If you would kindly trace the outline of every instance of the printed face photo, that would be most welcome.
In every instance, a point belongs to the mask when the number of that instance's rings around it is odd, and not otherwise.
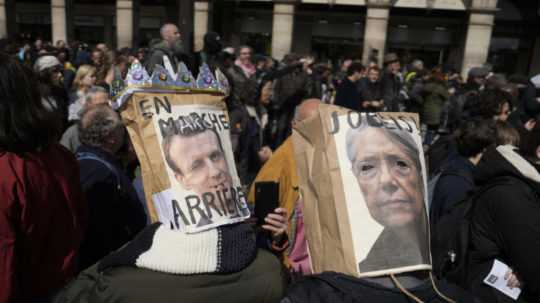
[[[207,192],[215,192],[232,186],[232,179],[223,149],[222,145],[215,131],[208,129],[207,130],[186,136],[177,134],[173,135],[166,139],[165,147],[164,151],[168,159],[169,167],[173,170],[175,178],[184,189],[192,191],[200,195]]]
[[[365,202],[371,216],[380,224],[385,227],[396,228],[412,224],[423,215],[423,194],[418,189],[423,186],[419,161],[417,157],[417,151],[411,150],[411,147],[391,136],[388,130],[381,128],[365,128],[361,130],[351,130],[352,134],[347,138],[356,141],[350,144],[349,156],[351,161],[353,173],[364,196]]]

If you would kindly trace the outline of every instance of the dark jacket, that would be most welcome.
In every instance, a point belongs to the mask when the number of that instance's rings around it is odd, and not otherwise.
[[[124,172],[118,160],[110,154],[97,148],[81,145],[77,151],[80,167],[80,180],[89,208],[89,224],[85,239],[81,247],[81,255],[80,259],[81,269],[90,266],[112,251],[116,250],[134,237],[146,224],[146,216],[142,205],[130,180]]]
[[[345,302],[352,303],[356,302],[360,303],[367,302],[387,303],[414,302],[407,295],[397,288],[390,288],[362,279],[357,278],[334,272],[327,272],[320,274],[306,277],[292,285],[288,291],[285,299],[281,303],[324,303],[330,302],[334,303]],[[474,298],[456,286],[441,281],[437,281],[437,289],[446,296],[460,303],[475,302]],[[429,280],[413,288],[407,290],[426,303],[445,302],[435,291]]]
[[[383,100],[382,82],[378,81],[374,83],[367,78],[364,78],[360,80],[361,95],[362,101],[379,101]],[[363,111],[372,112],[377,111],[377,108],[370,107],[366,108],[363,108]]]
[[[309,76],[298,65],[292,65],[295,67],[285,67],[282,72],[279,70],[275,73],[283,74],[285,71],[286,73],[275,80],[274,87],[274,97],[271,106],[273,112],[274,118],[276,121],[274,126],[276,130],[272,139],[275,144],[274,148],[278,146],[291,134],[291,123],[294,116],[295,108],[309,95]]]
[[[144,65],[149,74],[151,74],[156,64],[164,66],[163,57],[166,56],[169,60],[171,64],[174,71],[177,72],[178,62],[182,61],[189,66],[192,60],[187,54],[181,53],[175,53],[175,51],[169,47],[167,41],[162,41],[152,46],[150,53]],[[198,72],[198,67],[191,66],[192,69],[197,69],[192,71],[195,76]]]
[[[337,89],[336,96],[334,104],[340,106],[348,108],[355,111],[361,111],[362,109],[361,105],[362,101],[362,97],[358,88],[358,86],[347,78],[345,78],[342,83]]]
[[[399,96],[402,86],[400,79],[395,75],[391,73],[385,71],[382,76],[383,98],[385,105],[389,111],[393,111],[396,112],[400,111],[400,101]]]
[[[180,302],[184,303],[197,302],[218,302],[222,303],[235,302],[260,302],[267,303],[278,302],[283,295],[284,283],[279,260],[267,251],[253,247],[249,249],[241,256],[234,254],[228,254],[230,246],[243,246],[249,239],[240,237],[226,243],[201,243],[185,249],[204,251],[204,254],[192,256],[196,262],[214,257],[211,253],[212,249],[203,250],[204,245],[219,245],[224,249],[217,254],[224,254],[221,260],[229,265],[217,262],[217,268],[227,268],[240,260],[249,261],[232,271],[222,271],[216,273],[179,274],[172,272],[178,269],[177,265],[188,261],[174,257],[175,251],[181,243],[172,244],[166,241],[171,241],[170,234],[164,237],[158,236],[159,222],[146,228],[131,242],[119,250],[109,255],[98,263],[83,272],[61,292],[54,298],[53,303],[142,303],[152,302],[159,303]],[[168,262],[167,266],[157,265],[153,262],[139,262],[143,254],[147,256],[154,255],[154,259],[161,257]],[[227,233],[226,228],[219,232],[220,237]],[[182,239],[189,241],[185,234]],[[205,271],[206,266],[200,268]],[[177,240],[173,235],[172,240]]]
[[[430,224],[435,225],[443,215],[453,207],[456,203],[465,199],[472,190],[474,190],[474,179],[473,174],[475,166],[467,159],[458,155],[457,155],[450,160],[448,165],[441,174],[434,189],[432,203],[430,207]]]
[[[73,154],[59,145],[54,145],[42,151],[28,153],[23,156],[7,152],[0,152],[0,302],[26,302],[47,297],[67,283],[77,272],[77,255],[87,221],[87,209],[79,182],[79,169]]]
[[[146,61],[144,65],[149,74],[151,74],[156,65],[164,66],[163,57],[166,56],[169,60],[174,69],[176,71],[178,62],[172,50],[168,47],[166,41],[161,42],[156,44],[152,47],[151,52]]]
[[[445,102],[448,102],[449,94],[448,90],[443,82],[435,80],[431,80],[424,84],[423,93],[423,106],[421,118],[423,123],[427,124],[429,126],[438,126],[441,122],[441,116]]]
[[[475,175],[475,181],[479,187],[484,186],[497,182],[497,185],[485,191],[476,202],[471,228],[470,267],[470,284],[473,290],[484,302],[504,302],[509,299],[496,290],[484,284],[483,280],[487,275],[496,259],[506,264],[517,272],[524,288],[520,298],[525,302],[540,302],[540,263],[538,259],[540,255],[540,172],[532,164],[523,158],[509,146],[500,146],[495,150],[487,150],[477,168]]]
[[[51,110],[58,118],[62,123],[62,133],[67,127],[67,122],[69,101],[69,97],[67,92],[63,86],[58,86],[53,84],[45,83],[41,83],[40,86],[40,90],[42,94],[42,99],[45,104],[45,107]]]

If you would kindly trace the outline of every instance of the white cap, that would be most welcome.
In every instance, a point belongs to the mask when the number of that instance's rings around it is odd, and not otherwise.
[[[60,66],[62,65],[58,59],[55,56],[47,55],[38,58],[34,65],[34,69],[36,72],[40,72],[48,68],[51,68],[56,66]]]

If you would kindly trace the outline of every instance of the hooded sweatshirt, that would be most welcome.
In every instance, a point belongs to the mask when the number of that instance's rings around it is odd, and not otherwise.
[[[500,146],[496,149],[488,150],[484,155],[475,172],[475,183],[479,186],[493,186],[481,195],[476,202],[471,228],[470,267],[470,280],[473,292],[485,302],[503,302],[511,299],[482,282],[490,270],[495,259],[499,260],[514,269],[524,286],[523,291],[519,299],[523,302],[540,302],[540,174],[538,170],[538,166],[525,159],[511,146]]]

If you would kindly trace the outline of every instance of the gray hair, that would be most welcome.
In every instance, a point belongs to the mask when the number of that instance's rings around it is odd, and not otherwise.
[[[420,172],[421,170],[421,166],[418,147],[411,134],[406,131],[394,129],[390,129],[383,127],[379,128],[390,141],[400,146],[403,152],[411,158]],[[359,143],[363,143],[358,138],[362,132],[371,127],[368,123],[366,116],[361,116],[361,125],[357,128],[352,128],[347,131],[346,138],[347,157],[353,164],[356,160],[356,155]]]
[[[163,38],[163,37],[165,33],[167,28],[171,26],[175,26],[175,27],[177,26],[173,23],[166,23],[162,25],[160,29],[160,34],[162,38]]]
[[[422,60],[417,59],[415,60],[411,63],[411,65],[414,69],[415,68],[419,69],[424,67],[424,64]]]
[[[100,86],[92,86],[87,92],[85,96],[85,102],[91,102],[92,100],[97,94],[102,93],[108,94],[107,90],[104,88]]]
[[[78,124],[79,130],[79,138],[81,142],[86,145],[100,148],[105,146],[106,140],[112,135],[114,131],[123,126],[122,122],[118,114],[111,108],[105,105],[101,105],[85,111],[84,112]]]

